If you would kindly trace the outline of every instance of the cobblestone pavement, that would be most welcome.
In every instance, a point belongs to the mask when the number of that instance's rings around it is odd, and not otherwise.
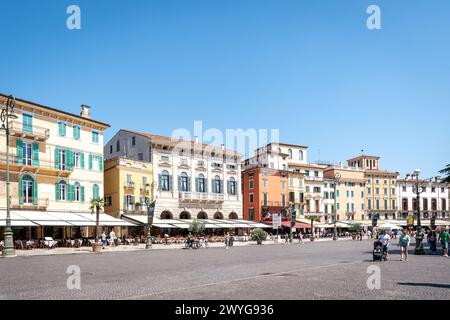
[[[450,260],[441,256],[417,256],[411,255],[408,262],[400,262],[397,247],[393,245],[390,260],[386,262],[371,262],[372,241],[360,241],[319,242],[306,244],[249,246],[232,247],[228,250],[217,248],[194,250],[164,250],[117,252],[97,255],[63,255],[20,257],[0,260],[0,299],[221,299],[413,299],[450,299]],[[81,290],[68,290],[66,284],[69,276],[66,272],[70,265],[79,266],[81,271]],[[369,276],[367,269],[372,265],[380,266],[381,275],[381,290],[368,290],[366,283]]]

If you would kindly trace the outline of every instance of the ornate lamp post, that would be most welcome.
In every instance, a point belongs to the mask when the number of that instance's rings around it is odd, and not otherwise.
[[[145,249],[152,249],[152,244],[151,229],[153,222],[155,208],[156,202],[156,198],[154,195],[154,190],[157,184],[154,181],[151,185],[151,202],[149,198],[146,198],[147,214],[147,219],[148,217],[147,224],[147,232],[146,245]]]
[[[336,241],[338,240],[337,229],[337,224],[336,226],[337,220],[337,208],[336,203],[337,205],[336,195],[337,183],[339,183],[341,176],[338,172],[334,177],[333,179],[334,195],[334,225],[333,240]]]
[[[425,188],[422,184],[428,182],[426,181],[431,181],[432,178],[426,179],[421,182],[419,180],[420,170],[416,169],[413,173],[409,175],[413,180],[413,191],[416,195],[417,222],[417,231],[415,239],[416,239],[415,252],[416,255],[422,255],[425,253],[423,247],[423,241],[424,235],[422,229],[420,211],[420,194],[425,193]]]
[[[5,105],[1,112],[0,118],[2,125],[0,129],[6,131],[6,198],[7,202],[6,219],[6,223],[4,235],[4,239],[5,245],[2,254],[3,257],[16,257],[14,246],[13,237],[13,232],[11,227],[10,206],[10,196],[9,192],[10,188],[10,181],[9,158],[9,137],[10,133],[9,120],[12,119],[17,119],[17,117],[14,113],[15,102],[15,98],[11,95],[9,96]]]

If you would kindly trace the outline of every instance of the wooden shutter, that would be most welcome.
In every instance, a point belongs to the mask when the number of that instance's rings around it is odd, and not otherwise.
[[[22,187],[23,189],[22,183],[23,185],[22,180],[23,182],[22,178],[19,178],[19,204],[22,205],[23,203],[23,196]]]
[[[59,149],[57,146],[55,149],[55,167],[58,171],[60,167],[60,160]]]
[[[80,198],[81,202],[85,202],[85,190],[84,186],[80,186]]]
[[[89,170],[92,170],[93,166],[93,155],[91,154],[89,154],[89,161],[88,166]]]
[[[17,161],[19,164],[23,164],[23,140],[19,139],[17,141]]]
[[[60,185],[61,184],[57,183],[55,185],[55,200],[58,201],[60,200]]]
[[[34,205],[38,205],[38,185],[36,179],[34,179],[33,182],[33,203]]]
[[[67,185],[68,191],[68,201],[74,201],[74,185],[69,185],[71,184]]]
[[[39,143],[33,143],[33,166],[38,167],[39,165]]]
[[[103,172],[103,156],[99,156],[99,161],[98,159],[99,163],[99,171],[102,172]]]
[[[80,154],[80,158],[81,168],[84,169],[85,167],[85,159],[84,154],[82,151]]]

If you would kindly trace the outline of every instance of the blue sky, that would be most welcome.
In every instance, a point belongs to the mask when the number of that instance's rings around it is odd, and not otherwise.
[[[129,0],[42,1],[1,0],[0,34],[2,41],[0,53],[0,92],[77,113],[82,102],[91,105],[94,118],[112,124],[105,136],[108,140],[120,127],[166,135],[178,128],[193,130],[194,120],[202,120],[204,128],[233,129],[280,129],[280,141],[310,146],[310,160],[343,161],[359,154],[362,148],[366,153],[381,156],[382,168],[401,172],[402,176],[416,168],[421,168],[424,176],[433,176],[450,161],[450,107],[450,2],[446,0],[423,1],[405,0],[388,1],[370,0],[315,1],[287,0]],[[382,31],[366,29],[366,9],[371,3],[381,6]],[[66,9],[71,3],[81,7],[81,30],[67,30],[66,25]]]

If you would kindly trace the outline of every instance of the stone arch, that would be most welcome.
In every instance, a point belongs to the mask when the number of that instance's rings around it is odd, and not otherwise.
[[[219,212],[214,213],[214,214],[213,218],[216,219],[223,219],[223,215],[222,213],[218,211]]]
[[[229,215],[229,219],[237,220],[238,218],[238,216],[236,212],[231,212]]]
[[[206,212],[202,211],[198,213],[197,218],[198,219],[208,219],[208,216]]]
[[[188,211],[184,211],[180,213],[179,216],[180,219],[191,219],[191,215]]]
[[[171,212],[166,210],[167,211],[163,211],[160,216],[161,220],[164,220],[173,219],[173,216]]]

